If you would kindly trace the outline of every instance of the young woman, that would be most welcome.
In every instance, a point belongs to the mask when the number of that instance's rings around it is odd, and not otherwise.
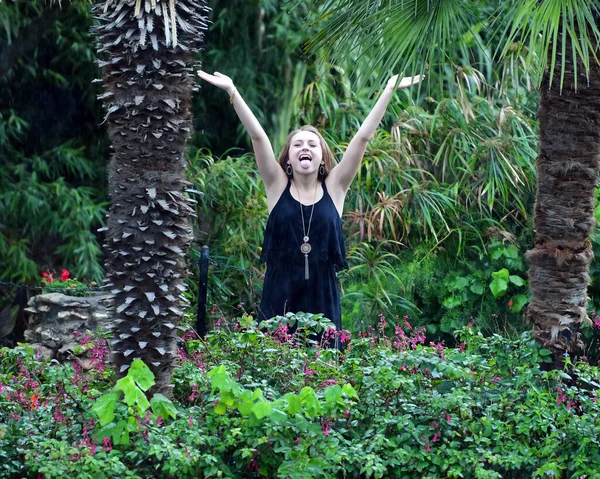
[[[238,116],[251,138],[259,172],[266,189],[269,215],[261,258],[267,265],[262,298],[258,316],[259,321],[290,312],[322,313],[341,330],[341,313],[339,291],[336,272],[347,267],[341,219],[345,197],[350,185],[358,170],[368,142],[381,120],[395,89],[402,89],[420,81],[423,76],[405,77],[398,82],[398,74],[390,78],[382,94],[350,143],[339,164],[335,165],[333,155],[324,139],[317,129],[311,126],[304,126],[290,133],[277,162],[268,137],[229,77],[217,72],[212,75],[198,70],[200,78],[226,91]]]

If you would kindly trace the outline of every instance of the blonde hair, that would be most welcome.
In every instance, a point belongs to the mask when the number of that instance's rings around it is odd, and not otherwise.
[[[319,173],[318,177],[321,181],[325,179],[335,164],[334,156],[329,146],[318,129],[311,125],[306,125],[294,130],[288,135],[278,159],[279,164],[285,172],[289,158],[289,151],[293,137],[298,133],[302,131],[307,131],[315,134],[319,139],[322,150],[322,157],[324,169],[324,174]]]

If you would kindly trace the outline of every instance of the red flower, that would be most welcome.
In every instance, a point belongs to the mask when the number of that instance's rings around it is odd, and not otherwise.
[[[61,276],[61,280],[63,281],[67,281],[69,278],[70,274],[68,270],[64,269],[62,269]]]
[[[42,272],[43,281],[47,283],[52,283],[54,280],[51,274],[47,272]]]
[[[508,306],[512,308],[513,304],[512,300],[511,302],[510,300],[508,303]]]

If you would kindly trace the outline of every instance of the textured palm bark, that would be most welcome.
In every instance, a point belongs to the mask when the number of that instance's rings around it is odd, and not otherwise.
[[[581,64],[577,68],[578,76],[576,89],[572,56],[567,56],[563,89],[560,93],[560,78],[557,73],[549,87],[550,75],[546,72],[542,86],[542,95],[538,113],[540,133],[540,150],[537,167],[538,182],[534,216],[535,238],[534,248],[526,253],[531,266],[528,273],[532,298],[526,316],[533,324],[533,333],[542,344],[553,352],[554,366],[561,367],[561,356],[565,353],[576,355],[581,353],[583,346],[578,329],[587,321],[587,290],[589,282],[589,267],[593,257],[589,236],[595,224],[594,211],[594,198],[600,159],[600,70],[597,65],[592,65],[588,82]]]
[[[106,123],[113,150],[109,165],[109,187],[111,202],[105,245],[107,282],[115,295],[113,337],[110,343],[118,376],[125,374],[133,359],[142,359],[155,374],[156,385],[153,391],[170,394],[171,372],[177,360],[178,325],[182,314],[186,272],[184,257],[191,240],[190,217],[194,211],[186,194],[184,153],[191,128],[190,107],[194,85],[192,71],[192,53],[200,49],[207,18],[206,3],[195,0],[108,0],[97,2],[93,10],[100,24],[94,29],[100,43],[99,54],[105,93],[101,97],[107,112]]]

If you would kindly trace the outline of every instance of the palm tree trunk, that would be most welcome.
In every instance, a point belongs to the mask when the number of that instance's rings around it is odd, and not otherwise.
[[[587,289],[589,282],[589,267],[594,255],[589,237],[595,224],[594,201],[600,160],[600,67],[592,64],[588,83],[583,65],[577,65],[577,86],[572,56],[568,47],[563,88],[561,93],[560,88],[559,66],[554,77],[547,70],[542,85],[542,95],[538,112],[540,135],[540,149],[537,168],[538,182],[534,215],[535,239],[534,248],[526,253],[531,266],[528,273],[532,297],[527,312],[527,319],[533,323],[533,333],[542,344],[553,352],[553,367],[562,367],[562,354],[578,355],[582,352],[583,346],[579,331],[583,323],[587,320]]]
[[[99,0],[93,10],[100,23],[94,30],[100,42],[99,54],[105,92],[101,97],[107,112],[106,123],[113,150],[109,165],[109,187],[111,206],[107,221],[105,246],[107,281],[115,295],[115,318],[111,347],[118,375],[123,375],[134,359],[142,359],[155,374],[156,385],[153,391],[170,394],[170,375],[177,358],[178,325],[182,314],[182,294],[185,290],[186,268],[184,258],[191,240],[190,218],[194,211],[184,193],[186,186],[184,153],[191,128],[190,106],[194,84],[191,73],[192,54],[200,49],[207,20],[207,4],[201,0]]]

